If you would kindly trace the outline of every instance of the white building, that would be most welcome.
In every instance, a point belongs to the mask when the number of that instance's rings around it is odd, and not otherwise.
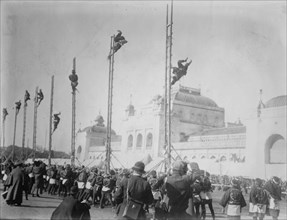
[[[237,164],[242,167],[242,165],[256,171],[256,175],[267,178],[273,175],[277,175],[284,178],[286,173],[286,96],[279,96],[268,101],[265,105],[261,102],[258,107],[257,114],[254,111],[254,117],[244,125],[240,122],[236,123],[224,123],[224,108],[219,107],[214,101],[207,97],[201,95],[200,90],[179,86],[172,91],[172,114],[171,139],[173,147],[172,154],[174,159],[179,158],[187,160],[198,160],[209,159],[210,163],[229,161]],[[123,122],[118,136],[113,130],[112,141],[112,162],[128,167],[138,160],[150,158],[155,159],[164,156],[164,97],[157,95],[148,104],[136,110],[133,105],[129,105],[126,110],[126,116]],[[96,120],[96,125],[84,129],[77,134],[77,156],[81,161],[104,160],[105,154],[106,126],[104,127],[102,116],[98,116]]]

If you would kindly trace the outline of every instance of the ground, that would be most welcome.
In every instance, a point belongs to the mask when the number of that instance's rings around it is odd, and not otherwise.
[[[29,219],[40,219],[44,220],[46,219],[50,219],[52,213],[62,200],[59,196],[51,196],[44,193],[40,198],[28,196],[30,197],[26,201],[23,193],[23,202],[21,207],[15,206],[8,206],[3,198],[1,196],[0,203],[0,219],[22,219],[20,220]],[[90,211],[91,219],[97,219],[102,220],[115,219],[113,210],[109,207],[102,209],[95,207],[91,207]],[[213,203],[216,219],[225,219],[225,215],[222,213],[222,209],[218,202],[222,195],[222,191],[215,191],[213,194]],[[281,203],[281,211],[279,219],[283,220],[287,220],[287,211],[286,198]],[[251,220],[253,218],[248,215],[248,206],[244,208],[241,219],[247,219]],[[211,219],[211,215],[207,206],[207,219]],[[1,183],[0,188],[0,192],[3,193],[3,186]],[[267,220],[272,219],[269,215],[264,218]],[[246,202],[248,203],[248,195],[245,195]]]

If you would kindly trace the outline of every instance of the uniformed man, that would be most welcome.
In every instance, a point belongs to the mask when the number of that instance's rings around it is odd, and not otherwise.
[[[220,202],[220,206],[221,205],[224,207],[228,206],[227,207],[227,218],[231,220],[240,220],[241,218],[241,212],[242,208],[246,206],[246,203],[240,187],[240,183],[239,179],[235,178],[231,180],[231,183],[232,187],[225,192]]]
[[[39,106],[41,102],[44,98],[44,96],[42,91],[41,88],[37,94],[37,98],[38,106]]]

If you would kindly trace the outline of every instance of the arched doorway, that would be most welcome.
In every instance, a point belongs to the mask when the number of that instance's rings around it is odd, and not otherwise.
[[[286,164],[286,140],[281,135],[277,134],[272,134],[267,140],[265,146],[265,163],[268,164]]]

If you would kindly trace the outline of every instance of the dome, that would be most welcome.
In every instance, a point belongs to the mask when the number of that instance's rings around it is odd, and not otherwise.
[[[174,96],[174,100],[176,100],[192,104],[194,104],[211,107],[218,107],[218,106],[212,99],[196,94],[189,93],[178,91]]]
[[[265,107],[266,108],[271,108],[283,106],[286,106],[287,100],[287,96],[285,95],[281,95],[283,96],[278,96],[273,98],[266,102]]]
[[[94,125],[95,126],[91,126],[90,128],[91,130],[89,131],[96,133],[107,133],[107,127]],[[116,135],[116,133],[112,128],[111,133],[111,134]]]

